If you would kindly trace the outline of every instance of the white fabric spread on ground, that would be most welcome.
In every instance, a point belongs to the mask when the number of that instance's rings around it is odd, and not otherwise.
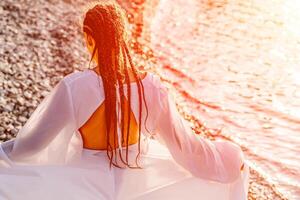
[[[142,137],[141,141],[142,153],[139,162],[144,169],[123,169],[115,168],[109,169],[109,161],[105,151],[100,151],[84,149],[82,139],[78,130],[101,104],[104,100],[104,93],[102,83],[96,73],[90,70],[85,70],[81,72],[74,72],[63,78],[40,104],[19,132],[17,137],[0,145],[0,199],[34,199],[85,199],[122,200],[133,199],[137,200],[168,199],[178,200],[186,198],[190,200],[195,199],[222,200],[247,200],[249,169],[246,163],[243,172],[240,168],[244,162],[243,153],[238,146],[228,141],[210,141],[194,133],[189,125],[181,116],[176,108],[174,99],[160,81],[159,77],[150,73],[143,79],[148,115],[145,129],[144,122],[146,117],[145,106],[143,102],[142,123]],[[136,84],[130,84],[132,93],[132,111],[138,120],[138,94]],[[129,147],[129,160],[133,165],[138,149],[138,145],[134,144]],[[154,136],[157,140],[149,139],[150,135]]]

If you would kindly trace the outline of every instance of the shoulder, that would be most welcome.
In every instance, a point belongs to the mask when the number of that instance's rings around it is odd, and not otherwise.
[[[68,84],[70,84],[78,79],[82,78],[82,77],[86,76],[87,72],[86,74],[86,70],[80,71],[76,70],[64,76],[63,81]]]
[[[73,84],[83,81],[85,79],[86,79],[89,74],[87,70],[83,70],[81,71],[75,70],[77,71],[74,71],[64,76],[63,81],[67,86],[71,86]]]
[[[158,89],[163,92],[167,92],[167,88],[163,82],[161,77],[155,73],[151,72],[148,72],[151,77],[151,81],[152,85],[153,85]]]

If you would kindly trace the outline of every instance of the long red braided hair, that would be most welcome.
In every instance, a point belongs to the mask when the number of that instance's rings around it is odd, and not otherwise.
[[[142,96],[144,100],[147,113],[145,121],[146,122],[148,115],[148,110],[145,99],[144,92],[144,87],[141,80],[137,75],[137,71],[133,63],[127,44],[128,38],[126,26],[128,22],[124,11],[117,3],[110,1],[91,4],[88,6],[93,8],[89,8],[84,17],[83,24],[83,31],[93,37],[95,41],[95,46],[93,50],[90,62],[92,61],[96,53],[98,57],[97,66],[101,76],[103,84],[105,96],[105,109],[107,148],[107,155],[110,161],[110,167],[112,165],[121,168],[117,163],[113,162],[113,157],[116,156],[118,150],[122,162],[127,166],[131,168],[142,168],[137,164],[137,160],[140,155],[141,124],[142,110]],[[136,157],[136,163],[138,167],[131,166],[128,162],[128,149],[130,129],[130,112],[127,112],[127,123],[126,152],[126,158],[124,159],[119,149],[113,148],[109,141],[110,141],[110,137],[114,137],[114,144],[116,143],[117,120],[116,92],[119,92],[121,104],[121,122],[122,144],[124,143],[125,119],[124,87],[121,81],[125,80],[127,87],[128,106],[127,110],[131,111],[131,91],[129,77],[129,67],[130,67],[135,79],[138,90],[139,106],[138,133],[138,153]],[[113,132],[109,131],[112,127]],[[127,61],[128,58],[129,64]]]

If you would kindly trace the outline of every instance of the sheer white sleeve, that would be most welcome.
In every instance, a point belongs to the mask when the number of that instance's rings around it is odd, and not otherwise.
[[[190,172],[195,176],[204,179],[225,183],[230,183],[235,181],[241,174],[241,166],[243,165],[244,159],[243,154],[240,147],[229,141],[211,141],[194,133],[187,121],[185,121],[178,111],[173,97],[161,83],[159,89],[159,100],[161,111],[158,115],[155,131],[156,137],[160,142],[166,145],[175,161]]]
[[[16,162],[36,164],[47,163],[55,163],[64,162],[66,153],[68,149],[68,143],[70,140],[72,135],[76,129],[76,123],[71,94],[67,84],[63,78],[42,101],[31,115],[25,124],[20,130],[15,138],[5,142],[0,145],[0,165],[4,163],[11,165],[16,163]]]

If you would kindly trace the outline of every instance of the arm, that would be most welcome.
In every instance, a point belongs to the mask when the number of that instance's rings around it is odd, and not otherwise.
[[[177,109],[173,97],[161,83],[159,89],[159,100],[161,111],[157,120],[156,131],[157,139],[166,145],[175,161],[189,171],[195,176],[204,179],[225,183],[229,183],[235,181],[240,176],[241,172],[240,170],[243,164],[243,154],[240,147],[228,141],[211,141],[200,136],[201,135],[196,135],[186,121],[181,116]]]
[[[3,150],[7,157],[11,160],[25,159],[38,153],[47,147],[50,142],[62,131],[66,131],[71,132],[76,130],[76,121],[74,116],[74,112],[71,95],[67,84],[63,78],[52,90],[48,96],[43,99],[43,100],[32,114],[25,124],[18,133],[16,138],[12,140],[5,142],[1,145]]]

